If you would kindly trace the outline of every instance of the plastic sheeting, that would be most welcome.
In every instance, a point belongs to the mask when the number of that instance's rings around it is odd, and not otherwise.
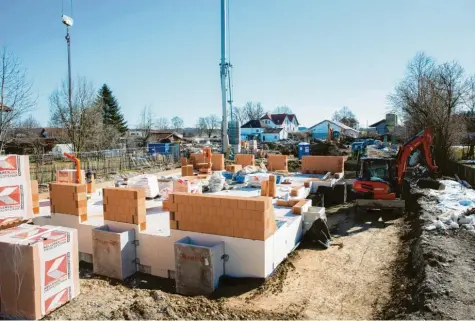
[[[144,188],[145,190],[145,196],[148,198],[154,198],[158,196],[159,194],[159,187],[157,178],[155,175],[147,174],[143,174],[145,175],[141,175],[131,178],[128,185],[131,187],[138,188]]]

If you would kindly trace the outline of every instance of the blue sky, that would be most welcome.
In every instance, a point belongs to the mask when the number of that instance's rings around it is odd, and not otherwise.
[[[380,120],[387,110],[386,96],[403,76],[407,62],[419,51],[424,51],[439,61],[458,60],[467,71],[475,74],[475,0],[400,0],[396,1],[382,0],[230,0],[231,59],[234,66],[233,75],[235,105],[243,105],[247,100],[260,101],[268,111],[280,105],[289,105],[304,125],[312,125],[331,116],[334,111],[345,105],[354,111],[362,125]],[[151,105],[157,117],[181,116],[187,126],[194,125],[198,117],[215,113],[221,117],[219,68],[220,50],[220,0],[73,0],[72,59],[73,76],[85,76],[98,87],[107,82],[116,96],[130,125],[136,125],[141,107]],[[48,97],[67,74],[67,60],[64,27],[61,23],[62,0],[2,0],[0,10],[0,46],[6,46],[22,60],[39,96],[37,110],[32,114],[46,126],[49,116]],[[65,0],[65,13],[69,13],[69,0]]]

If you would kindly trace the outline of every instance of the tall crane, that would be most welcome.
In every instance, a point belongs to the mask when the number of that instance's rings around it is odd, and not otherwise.
[[[230,72],[232,66],[229,57],[229,47],[228,31],[229,9],[229,0],[221,0],[221,52],[220,71],[221,85],[222,117],[222,139],[223,153],[229,153],[230,145],[228,131],[228,102],[229,104],[229,109],[231,112],[231,118],[233,118],[232,105],[232,90]]]

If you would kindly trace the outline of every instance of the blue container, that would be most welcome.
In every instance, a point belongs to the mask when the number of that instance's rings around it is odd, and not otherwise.
[[[148,152],[151,154],[169,154],[170,152],[170,144],[168,143],[149,143],[148,146]]]
[[[276,184],[280,184],[282,177],[281,175],[277,175],[276,178]]]
[[[229,172],[223,172],[222,174],[225,178],[226,179],[231,180],[233,177],[233,173]]]
[[[246,175],[237,175],[235,178],[237,183],[244,183],[248,180],[248,176]]]
[[[301,159],[302,159],[303,156],[306,156],[310,155],[310,145],[311,144],[302,142],[298,144],[298,158]]]

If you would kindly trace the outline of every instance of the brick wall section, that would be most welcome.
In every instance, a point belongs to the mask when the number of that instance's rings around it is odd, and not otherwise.
[[[305,174],[325,174],[330,171],[332,174],[337,173],[344,173],[344,163],[347,157],[341,156],[303,156],[302,159],[301,171]]]
[[[203,163],[205,162],[205,158],[203,154],[202,153],[199,153],[195,154],[190,154],[191,164],[192,162],[193,166],[196,166],[197,163]]]
[[[193,176],[194,174],[193,169],[193,165],[185,165],[181,167],[181,174],[183,177],[188,176]]]
[[[82,217],[80,222],[87,221],[87,192],[85,184],[63,183],[50,183],[49,187],[50,193],[50,201],[51,213],[68,214]]]
[[[277,229],[274,210],[272,203],[272,199],[268,197],[262,197],[252,198],[215,195],[192,194],[186,193],[172,193],[169,198],[170,224],[171,229],[176,229],[194,232],[219,235],[256,240],[265,240],[274,233]]]
[[[255,166],[255,159],[254,155],[246,154],[238,154],[235,156],[235,160],[236,164],[242,165],[243,167],[248,166]]]
[[[39,190],[38,181],[36,180],[31,180],[32,201],[33,214],[39,214],[39,208],[40,210],[39,203]]]
[[[275,170],[284,171],[288,171],[288,156],[286,155],[279,155],[269,154],[267,160],[267,169],[271,171],[277,171]]]
[[[235,164],[233,165],[228,165],[226,166],[226,170],[227,172],[236,173],[242,169],[242,166],[240,165]]]
[[[104,219],[107,220],[139,225],[141,231],[146,229],[146,217],[145,194],[145,190],[141,188],[103,188],[103,199]]]
[[[221,171],[225,169],[225,165],[224,156],[223,154],[212,154],[211,158],[212,166],[212,170],[215,171]]]

